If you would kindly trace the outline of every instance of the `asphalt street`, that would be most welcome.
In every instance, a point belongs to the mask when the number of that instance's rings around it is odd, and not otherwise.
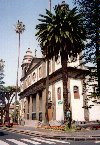
[[[72,141],[62,140],[48,139],[40,137],[36,137],[32,136],[24,135],[16,133],[14,133],[6,131],[0,130],[0,145],[40,145],[38,144],[43,145],[51,145],[49,144],[54,145],[52,144],[59,145],[100,145],[100,141]]]

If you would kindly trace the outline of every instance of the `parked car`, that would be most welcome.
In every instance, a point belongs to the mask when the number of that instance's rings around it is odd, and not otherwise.
[[[5,126],[8,127],[12,127],[13,125],[13,123],[7,122],[5,122]]]

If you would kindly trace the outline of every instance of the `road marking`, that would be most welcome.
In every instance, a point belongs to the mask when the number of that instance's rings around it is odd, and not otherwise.
[[[9,145],[9,144],[1,140],[0,141],[0,145]]]
[[[27,139],[20,139],[29,143],[30,143],[37,145],[42,143],[37,142]]]
[[[96,145],[98,143],[100,143],[100,141],[95,141]]]
[[[12,142],[18,145],[28,145],[28,144],[18,141],[14,139],[5,139]]]
[[[46,143],[51,144],[57,144],[55,142],[47,141],[42,139],[36,138],[32,138],[32,139],[37,141]]]
[[[70,142],[67,142],[62,140],[50,139],[45,139],[48,140],[61,143],[65,143],[70,144]]]

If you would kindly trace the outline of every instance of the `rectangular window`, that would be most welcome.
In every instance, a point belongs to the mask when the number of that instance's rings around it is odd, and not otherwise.
[[[42,112],[39,112],[39,121],[42,121]]]
[[[32,120],[36,120],[36,112],[33,112],[32,115]]]
[[[79,91],[79,87],[78,86],[74,86],[73,89],[74,95],[74,99],[80,99]]]
[[[27,113],[27,120],[29,120],[29,113]]]
[[[61,87],[58,87],[57,90],[57,96],[58,100],[61,100]]]

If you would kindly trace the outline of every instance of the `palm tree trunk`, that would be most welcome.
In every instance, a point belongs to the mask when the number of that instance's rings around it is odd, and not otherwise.
[[[69,109],[68,102],[68,84],[67,86],[68,80],[68,75],[67,64],[67,60],[68,60],[67,56],[64,55],[66,54],[62,54],[61,57],[62,73],[62,77],[63,85],[63,96],[64,104],[63,102],[64,116],[64,120],[65,122],[67,118],[66,114],[68,109]]]
[[[18,64],[17,68],[17,72],[16,85],[16,91],[15,98],[14,111],[15,112],[14,115],[14,120],[16,123],[16,104],[18,92],[18,86],[19,72],[19,68],[20,54],[20,32],[19,35],[19,40],[18,53],[18,62],[17,66]]]
[[[45,115],[46,119],[46,123],[48,123],[49,119],[48,121],[48,98],[49,86],[49,59],[47,57],[47,72],[46,85],[46,114]]]

